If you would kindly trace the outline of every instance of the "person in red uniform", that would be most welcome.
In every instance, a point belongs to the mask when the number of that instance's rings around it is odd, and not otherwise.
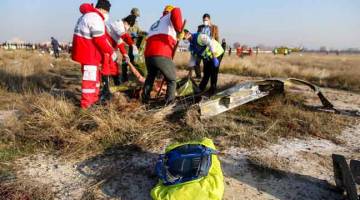
[[[128,53],[125,47],[125,43],[130,46],[134,46],[132,51],[137,51],[135,44],[127,30],[135,24],[136,20],[136,16],[130,15],[125,18],[121,20],[117,20],[110,23],[106,23],[106,35],[108,40],[112,46],[115,50],[119,49],[119,50],[126,62],[130,62],[130,57],[129,59]],[[105,57],[102,70],[101,72],[102,76],[102,81],[103,87],[101,93],[101,101],[103,102],[110,99],[111,95],[109,86],[110,82],[110,77],[113,77],[114,83],[116,85],[120,85],[120,79],[119,66],[117,62],[112,60],[108,57]]]
[[[80,11],[83,15],[78,19],[74,33],[72,47],[73,45],[72,59],[82,65],[82,87],[81,108],[86,109],[98,102],[100,90],[100,66],[102,65],[104,56],[106,55],[116,61],[116,54],[107,39],[105,29],[105,22],[108,17],[111,5],[108,0],[98,0],[95,8],[90,4],[82,4],[80,7]]]
[[[142,99],[143,103],[148,103],[154,82],[157,75],[159,71],[163,74],[167,83],[166,104],[169,104],[175,101],[176,83],[176,70],[175,65],[172,59],[173,52],[175,49],[178,34],[182,31],[183,23],[182,14],[180,8],[176,8],[173,6],[166,6],[163,12],[163,16],[151,26],[148,34],[147,43],[145,49],[145,60],[148,73],[143,90]]]

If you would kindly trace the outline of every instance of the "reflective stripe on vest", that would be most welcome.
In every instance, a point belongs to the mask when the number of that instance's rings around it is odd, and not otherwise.
[[[168,35],[174,39],[175,40],[177,40],[177,34],[175,29],[171,21],[171,13],[169,13],[161,18],[156,22],[152,25],[149,31],[148,36],[149,37],[156,35],[163,34]]]
[[[80,37],[91,40],[93,37],[97,37],[101,36],[105,34],[105,25],[104,21],[100,15],[100,14],[93,12],[89,13],[88,13],[82,16],[78,21],[74,31],[74,34]],[[88,23],[89,21],[93,22],[93,24],[92,31],[90,28]]]

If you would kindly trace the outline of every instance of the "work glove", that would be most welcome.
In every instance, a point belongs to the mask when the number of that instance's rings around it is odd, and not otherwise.
[[[183,40],[185,36],[185,32],[184,31],[182,32],[177,34],[177,39],[179,40]]]
[[[133,45],[132,48],[132,52],[135,58],[136,57],[139,55],[139,51],[136,45]]]
[[[115,52],[111,55],[111,59],[115,62],[117,61],[118,56],[116,52]]]
[[[213,59],[213,63],[215,68],[218,68],[220,64],[219,60],[215,57]]]

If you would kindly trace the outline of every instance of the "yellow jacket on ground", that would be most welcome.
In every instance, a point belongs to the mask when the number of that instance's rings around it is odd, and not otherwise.
[[[161,181],[155,186],[151,192],[151,197],[155,200],[221,200],[223,196],[224,192],[224,182],[223,175],[220,162],[217,155],[212,154],[212,164],[209,170],[208,176],[189,182],[176,185],[164,186]],[[176,143],[171,145],[166,148],[166,153],[180,146],[187,144],[201,144],[211,149],[216,150],[214,143],[210,139],[206,138],[200,141],[194,141],[183,143]]]

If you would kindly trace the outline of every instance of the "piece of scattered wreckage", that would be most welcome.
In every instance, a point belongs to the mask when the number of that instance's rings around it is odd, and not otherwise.
[[[191,106],[195,105],[200,112],[200,118],[203,119],[210,118],[240,106],[260,99],[265,97],[285,93],[285,85],[290,84],[295,84],[307,86],[318,96],[323,106],[315,108],[317,109],[315,110],[353,116],[360,116],[359,111],[339,110],[324,96],[319,87],[307,81],[299,79],[291,78],[283,79],[277,78],[275,79],[269,79],[253,81],[247,81],[236,85],[217,94],[209,99],[200,98],[196,95],[190,95],[186,97],[181,97],[176,105],[159,109],[158,114],[164,116],[180,111],[184,110]],[[189,79],[186,84],[191,85],[188,87],[194,87],[194,81]],[[186,92],[187,95],[191,93]]]
[[[336,186],[339,190],[339,192],[343,193],[346,192],[347,199],[352,200],[359,200],[360,196],[358,195],[357,186],[358,185],[360,185],[360,161],[358,160],[351,160],[349,166],[344,156],[342,155],[334,154],[332,155],[333,165],[334,175]]]
[[[212,117],[237,107],[248,103],[262,98],[271,95],[284,93],[285,89],[285,85],[290,83],[301,84],[307,86],[312,89],[319,98],[322,104],[324,109],[334,109],[334,106],[325,97],[322,93],[319,87],[309,82],[299,79],[289,78],[287,79],[270,79],[255,81],[249,81],[239,84],[224,91],[219,93],[208,101],[202,102],[201,101],[199,105],[202,118],[207,118]]]

